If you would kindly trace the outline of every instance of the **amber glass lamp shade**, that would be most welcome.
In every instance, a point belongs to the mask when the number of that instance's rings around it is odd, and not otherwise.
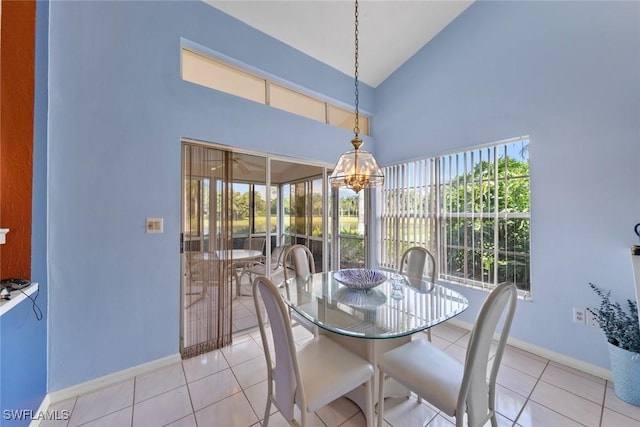
[[[355,147],[354,149],[342,154],[329,178],[330,182],[333,187],[346,187],[358,193],[361,189],[379,186],[384,183],[384,176],[373,155],[369,152]]]

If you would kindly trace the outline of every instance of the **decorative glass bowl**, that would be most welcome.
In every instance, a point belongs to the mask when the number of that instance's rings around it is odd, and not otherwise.
[[[387,280],[387,275],[380,271],[365,269],[344,269],[336,271],[333,275],[334,279],[352,289],[370,289],[381,284]]]
[[[343,287],[337,290],[333,295],[336,301],[347,305],[353,307],[366,310],[374,310],[381,305],[386,303],[387,299],[386,295],[378,289],[372,289],[368,290],[364,289],[354,289]]]

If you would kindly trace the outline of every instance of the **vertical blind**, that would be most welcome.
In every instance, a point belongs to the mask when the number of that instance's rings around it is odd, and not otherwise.
[[[462,152],[385,167],[384,173],[387,178],[382,191],[382,234],[384,242],[380,265],[397,270],[401,254],[413,245],[426,247],[436,257],[439,278],[484,288],[491,288],[502,282],[513,282],[524,293],[530,292],[529,266],[530,204],[528,138],[518,138]]]

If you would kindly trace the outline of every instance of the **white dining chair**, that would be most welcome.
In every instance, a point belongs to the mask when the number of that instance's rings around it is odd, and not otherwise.
[[[243,243],[243,249],[252,250],[258,250],[262,252],[264,252],[265,247],[266,243],[266,238],[262,237],[248,237]]]
[[[312,274],[315,274],[315,261],[312,253],[305,245],[297,244],[289,247],[284,257],[285,262],[284,275],[284,279],[285,281],[292,277],[288,269],[289,264],[293,269],[293,273],[296,278],[305,278]],[[307,319],[300,315],[295,311],[291,311],[291,318],[310,332],[317,336],[318,331],[316,326]]]
[[[196,252],[185,252],[185,271],[184,275],[185,291],[185,308],[189,308],[206,297],[209,288],[217,285],[219,282],[218,272],[220,267],[220,261],[216,254],[212,252],[208,253]],[[191,299],[191,295],[198,295],[196,299]],[[193,287],[200,290],[194,292]]]
[[[359,387],[364,387],[365,403],[364,413],[369,427],[373,424],[372,397],[372,378],[375,370],[368,361],[348,350],[326,336],[318,335],[297,350],[293,338],[288,310],[281,297],[275,284],[264,276],[258,276],[253,283],[253,295],[267,368],[267,383],[268,391],[263,426],[268,426],[272,403],[291,426],[308,426],[308,417],[323,406]],[[261,301],[268,316],[275,360],[271,358],[271,352]],[[294,418],[295,406],[300,410],[300,423]]]
[[[236,291],[236,296],[247,295],[242,293],[241,290],[242,278],[246,275],[250,286],[252,282],[252,276],[248,268],[256,262],[260,262],[265,263],[266,261],[263,255],[266,244],[266,238],[262,237],[253,237],[249,236],[244,240],[242,249],[247,250],[253,250],[260,251],[261,255],[252,259],[244,261],[237,261],[233,264],[236,270],[236,275],[235,275],[237,284]]]
[[[312,253],[305,245],[297,244],[289,247],[285,256],[285,260],[294,270],[295,277],[305,277],[311,274],[315,274],[315,261]],[[285,280],[291,277],[290,276],[285,269]]]
[[[425,272],[426,260],[430,259],[431,286],[435,285],[436,275],[436,264],[435,259],[431,253],[426,248],[418,246],[414,246],[407,249],[402,255],[400,263],[399,273],[408,276],[410,283],[412,279],[417,279],[419,284],[421,282]],[[429,341],[431,341],[431,330],[427,328],[426,334]]]
[[[431,253],[426,248],[418,246],[414,246],[407,249],[403,254],[401,258],[399,272],[409,277],[422,279],[425,272],[426,260],[429,259],[430,263],[431,282],[435,284],[436,274],[436,264],[435,259]]]
[[[251,281],[258,276],[266,276],[273,280],[273,276],[284,271],[284,256],[289,246],[290,245],[283,244],[275,247],[271,253],[270,258],[271,265],[268,270],[266,263],[262,261],[255,261],[248,266],[247,270]]]
[[[383,354],[378,359],[379,376],[378,401],[378,427],[382,426],[384,414],[384,383],[386,377],[390,377],[416,393],[418,397],[426,400],[447,415],[456,417],[456,427],[463,427],[466,414],[467,426],[474,427],[483,426],[489,419],[493,427],[498,426],[495,411],[495,384],[499,368],[516,307],[517,293],[515,285],[506,283],[498,286],[490,293],[481,308],[470,337],[464,365],[434,345],[423,340],[412,341]],[[502,317],[502,326],[495,354],[490,361],[490,352],[493,338]]]

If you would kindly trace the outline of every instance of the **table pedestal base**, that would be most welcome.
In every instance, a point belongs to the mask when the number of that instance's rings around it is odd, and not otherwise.
[[[369,339],[350,337],[330,332],[320,329],[320,333],[329,337],[333,340],[369,361],[374,367],[374,374],[372,387],[373,391],[373,407],[376,409],[377,405],[379,378],[380,374],[377,365],[378,356],[392,349],[411,341],[411,336],[386,339]],[[411,391],[394,380],[390,378],[386,380],[384,389],[385,393],[384,397],[408,397]],[[361,408],[364,414],[365,404],[364,387],[360,387],[345,395],[348,398]],[[367,423],[368,427],[375,425],[375,415],[374,419]]]

